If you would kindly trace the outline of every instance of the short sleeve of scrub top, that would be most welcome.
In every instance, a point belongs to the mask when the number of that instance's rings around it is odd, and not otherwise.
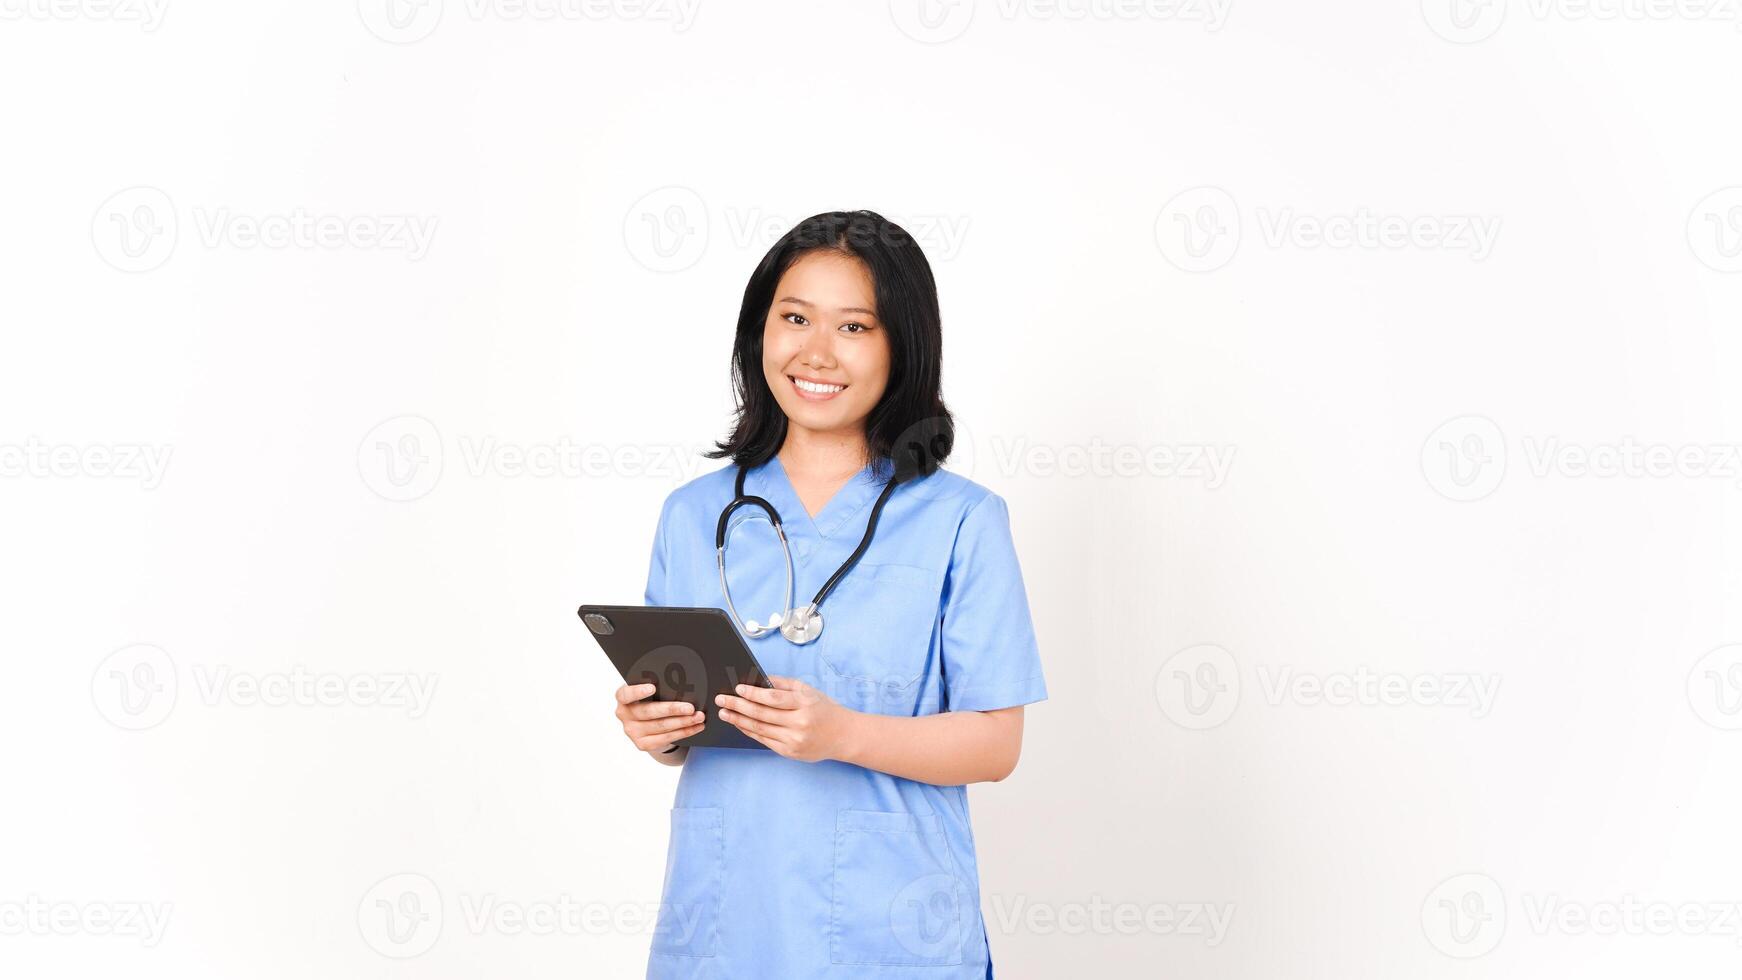
[[[941,648],[947,710],[985,711],[1031,703],[1045,698],[1045,687],[1024,586],[1012,538],[1007,507],[1002,499],[989,492],[966,514],[954,545],[943,602]]]
[[[980,906],[979,877],[965,786],[935,786],[836,761],[798,762],[766,750],[692,748],[678,776],[659,914],[646,977],[733,980],[902,977],[911,980],[981,980],[994,974]],[[793,646],[777,633],[746,641],[766,671],[804,681],[852,710],[909,717],[951,711],[987,711],[1045,700],[1047,693],[1006,504],[983,486],[943,470],[893,490],[870,546],[825,602],[823,635],[813,644]],[[732,499],[736,468],[729,465],[684,484],[665,499],[652,549],[645,595],[648,605],[724,607],[715,560],[714,529],[720,512]],[[767,498],[781,513],[795,563],[795,606],[804,604],[859,544],[870,510],[889,473],[886,461],[862,469],[814,517],[806,512],[777,457],[747,473],[745,493]],[[746,506],[733,515],[726,562],[734,599],[742,616],[764,621],[785,602],[785,566],[776,538],[761,511]]]
[[[669,495],[664,502],[654,538],[647,580],[644,593],[644,604],[650,606],[668,606],[677,605],[666,599],[666,577],[665,532],[668,516],[671,511],[676,495]]]

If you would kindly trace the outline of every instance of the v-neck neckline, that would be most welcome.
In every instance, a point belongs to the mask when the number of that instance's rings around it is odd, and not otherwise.
[[[829,538],[861,511],[879,491],[883,481],[882,467],[876,462],[864,466],[840,487],[813,517],[803,505],[777,453],[755,472],[764,495],[774,502],[790,530],[794,521],[802,517],[807,527],[820,538]]]

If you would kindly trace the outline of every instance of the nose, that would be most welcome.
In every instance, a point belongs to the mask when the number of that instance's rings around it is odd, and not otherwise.
[[[814,325],[806,333],[804,342],[799,352],[799,361],[807,366],[820,369],[831,367],[833,363],[832,347],[833,341],[833,332],[819,325]]]

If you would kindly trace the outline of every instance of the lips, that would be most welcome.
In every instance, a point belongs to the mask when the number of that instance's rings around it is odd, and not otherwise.
[[[826,401],[836,396],[847,387],[847,385],[822,381],[818,379],[804,378],[788,375],[789,380],[800,397],[812,401]]]

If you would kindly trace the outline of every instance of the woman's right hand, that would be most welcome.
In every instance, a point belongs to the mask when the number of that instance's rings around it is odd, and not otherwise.
[[[654,683],[621,686],[615,691],[616,717],[621,721],[625,734],[637,748],[666,762],[682,752],[677,750],[661,759],[662,754],[673,742],[701,732],[705,723],[705,715],[684,701],[646,701],[656,690]]]

